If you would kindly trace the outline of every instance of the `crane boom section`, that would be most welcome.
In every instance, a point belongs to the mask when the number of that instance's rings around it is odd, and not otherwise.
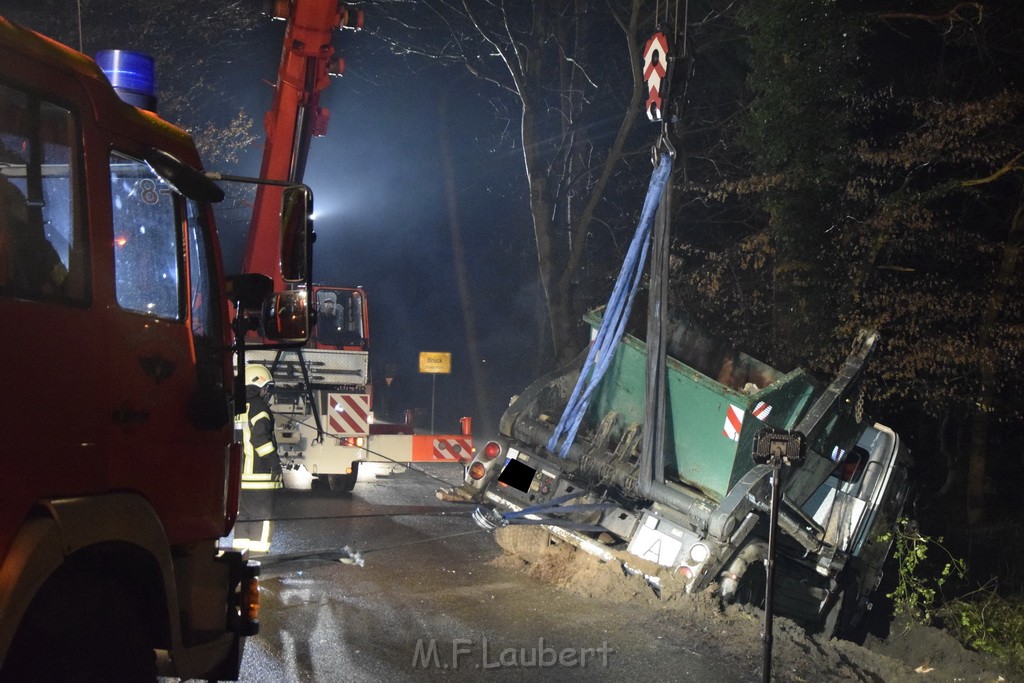
[[[320,94],[328,86],[331,73],[340,73],[341,64],[331,44],[332,32],[343,27],[358,28],[362,23],[362,14],[334,0],[279,0],[275,4],[275,16],[287,22],[279,68],[272,104],[264,119],[266,138],[260,173],[260,178],[302,183],[311,137],[325,135],[329,116],[327,109],[319,106]],[[274,232],[280,210],[280,190],[262,185],[256,192],[251,226],[247,238],[243,262],[243,271],[263,273],[273,278],[277,288],[283,287],[277,257],[279,236]]]

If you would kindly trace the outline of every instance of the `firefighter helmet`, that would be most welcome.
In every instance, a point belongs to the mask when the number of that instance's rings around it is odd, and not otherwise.
[[[271,373],[265,366],[257,364],[250,364],[245,367],[245,380],[247,385],[251,385],[262,388],[268,384],[273,383],[273,379]]]

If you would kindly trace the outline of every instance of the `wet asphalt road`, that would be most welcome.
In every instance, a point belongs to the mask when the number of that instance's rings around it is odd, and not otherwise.
[[[664,611],[590,600],[493,563],[501,552],[487,532],[479,531],[468,515],[473,507],[441,502],[433,496],[440,483],[419,473],[404,472],[379,479],[364,471],[352,494],[289,492],[279,501],[273,553],[317,552],[348,546],[363,553],[364,567],[323,559],[290,560],[264,564],[261,633],[248,641],[241,674],[245,681],[329,681],[512,680],[605,681],[697,680],[707,683],[761,680],[757,662],[739,661],[714,649],[715,634],[695,634],[693,627]],[[454,483],[461,478],[461,467],[426,466],[432,474]]]

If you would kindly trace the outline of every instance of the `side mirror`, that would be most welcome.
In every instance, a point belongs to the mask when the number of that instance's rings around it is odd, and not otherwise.
[[[311,241],[310,237],[311,229],[312,197],[310,190],[306,186],[292,185],[284,188],[282,195],[281,222],[281,268],[283,281],[290,283],[304,283],[307,279],[309,269]]]
[[[255,273],[226,276],[226,293],[229,300],[238,302],[246,309],[255,310],[261,307],[264,300],[273,292],[274,284],[272,279],[264,275]]]
[[[142,155],[144,159],[156,173],[162,177],[180,193],[197,201],[213,203],[221,202],[225,197],[225,193],[211,178],[168,153],[155,148],[151,148]]]
[[[284,342],[303,342],[309,337],[310,329],[309,309],[307,303],[307,293],[303,290],[293,290],[271,294],[265,298],[262,307],[262,319],[264,336],[268,339]]]

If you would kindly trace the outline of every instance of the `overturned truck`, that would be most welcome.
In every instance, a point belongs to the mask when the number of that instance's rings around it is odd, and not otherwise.
[[[785,374],[743,353],[728,353],[683,317],[669,316],[666,325],[664,409],[660,421],[646,420],[645,379],[649,375],[647,347],[637,334],[624,334],[580,418],[578,431],[567,447],[555,453],[550,440],[584,365],[583,354],[570,366],[541,378],[516,397],[500,421],[500,438],[479,449],[467,472],[466,483],[454,493],[483,502],[475,517],[481,525],[495,528],[522,522],[543,528],[551,539],[559,539],[647,577],[655,586],[666,574],[685,579],[688,593],[717,586],[724,600],[763,600],[773,467],[752,460],[754,440],[765,428],[801,435],[808,448],[804,462],[782,469],[774,601],[775,610],[827,635],[846,635],[856,626],[880,580],[890,543],[880,540],[901,513],[908,494],[909,453],[891,428],[862,419],[859,400],[862,373],[877,343],[877,334],[861,332],[848,358],[831,383],[823,386],[801,368]],[[658,447],[650,456],[641,447],[644,422],[664,425]],[[601,309],[586,317],[595,332],[601,324]]]

